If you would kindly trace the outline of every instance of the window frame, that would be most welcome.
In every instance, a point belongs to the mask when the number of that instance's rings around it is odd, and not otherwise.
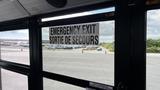
[[[19,73],[28,76],[28,84],[29,90],[43,90],[43,77],[49,78],[50,79],[55,80],[66,83],[82,87],[87,88],[85,87],[103,90],[105,88],[101,88],[104,86],[110,90],[112,90],[112,88],[115,90],[120,86],[123,87],[123,83],[119,84],[120,81],[117,81],[117,79],[121,80],[121,74],[120,77],[115,78],[115,82],[116,86],[103,85],[95,82],[88,81],[70,77],[53,73],[42,71],[42,54],[41,37],[42,39],[41,33],[41,29],[42,27],[58,25],[74,24],[81,23],[95,22],[99,21],[116,20],[119,15],[117,15],[117,9],[115,12],[111,12],[93,15],[80,17],[65,19],[54,21],[45,22],[41,22],[41,18],[43,18],[52,16],[56,15],[55,16],[67,14],[76,13],[85,11],[94,10],[102,8],[107,8],[113,6],[118,7],[117,3],[115,6],[115,1],[111,0],[110,0],[103,3],[93,4],[94,5],[83,6],[66,10],[59,11],[46,14],[37,15],[25,18],[8,21],[2,22],[0,22],[0,31],[10,31],[18,29],[25,29],[29,28],[29,32],[30,52],[30,65],[26,65],[10,62],[2,60],[0,60],[0,67],[5,69]],[[158,5],[149,5],[143,6],[146,10],[159,9],[160,4],[156,4]],[[115,74],[117,74],[119,72],[117,68],[122,68],[116,65],[124,65],[117,62],[115,63]],[[141,75],[145,77],[145,72],[141,74],[138,75],[142,76]],[[115,50],[115,54],[116,53],[120,51]],[[136,33],[132,33],[133,37]],[[93,82],[95,85],[96,86],[91,85]],[[146,69],[145,65],[143,68],[144,69]],[[119,41],[119,39],[116,39],[116,41]],[[142,44],[145,45],[144,41]],[[141,53],[144,55],[145,51],[144,53]],[[115,34],[118,35],[118,34],[119,33]],[[143,90],[145,90],[144,87]],[[83,20],[78,20],[81,19]],[[116,58],[115,61],[117,60]],[[144,64],[146,63],[141,63]],[[144,84],[143,87],[145,86]]]

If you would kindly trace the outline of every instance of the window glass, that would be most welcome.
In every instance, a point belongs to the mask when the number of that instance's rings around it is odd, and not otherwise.
[[[2,86],[2,90],[28,90],[28,80],[27,76],[22,75],[14,72],[3,69],[1,69],[1,74]]]
[[[160,84],[159,86],[160,80],[160,59],[159,61],[160,57],[160,29],[159,31],[160,25],[160,10],[151,10],[153,11],[148,11],[147,16],[147,39],[146,43],[147,59],[147,90],[159,90],[160,88]]]
[[[51,27],[46,27],[42,28],[42,36],[43,56],[43,70],[59,74],[61,74],[77,78],[88,80],[105,84],[114,85],[114,21],[107,21],[103,22],[95,22],[99,24],[99,26],[97,30],[99,29],[99,40],[97,45],[75,45],[57,44],[53,44],[53,42],[50,42],[49,35],[49,28]],[[74,40],[76,41],[80,40],[78,39]],[[53,32],[56,33],[56,32],[57,31]],[[86,36],[81,36],[84,37]]]
[[[56,81],[45,78],[43,78],[44,84],[44,90],[87,90],[84,88],[79,87],[72,85],[68,84]]]
[[[29,65],[29,43],[28,30],[15,30],[13,31],[1,31],[0,34],[0,58],[3,60],[9,61],[17,63],[25,64]]]

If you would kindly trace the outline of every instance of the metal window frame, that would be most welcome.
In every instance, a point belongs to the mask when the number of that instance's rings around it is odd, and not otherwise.
[[[138,31],[134,32],[133,30],[138,28],[135,28],[136,24],[132,23],[136,23],[138,21],[131,19],[133,20],[131,24],[134,24],[127,27],[130,31],[125,33],[129,33],[129,35],[125,37],[126,38],[127,37],[134,40],[131,43],[128,39],[122,40],[125,38],[120,38],[124,36],[125,35],[117,30],[121,28],[126,28],[118,22],[123,22],[122,18],[124,14],[119,15],[118,13],[117,15],[117,8],[115,12],[113,12],[105,13],[87,16],[73,18],[61,20],[45,22],[40,22],[40,19],[45,17],[56,16],[66,14],[76,13],[86,11],[109,7],[115,5],[115,1],[111,0],[108,2],[91,5],[80,7],[75,8],[67,10],[68,11],[64,10],[46,14],[37,15],[30,17],[19,19],[9,21],[1,22],[0,23],[0,31],[5,31],[19,29],[25,29],[29,28],[30,53],[30,66],[26,65],[10,62],[4,60],[0,60],[0,67],[5,69],[19,73],[28,76],[29,90],[43,90],[43,77],[74,85],[82,87],[90,87],[99,90],[104,89],[103,87],[109,88],[109,89],[114,87],[106,85],[105,85],[89,81],[79,79],[48,72],[44,71],[42,71],[42,59],[41,32],[41,28],[43,27],[55,25],[75,24],[78,23],[95,22],[97,21],[116,20],[116,27],[115,38],[116,36],[115,44],[116,42],[115,49],[116,47],[115,52],[116,53],[115,58],[115,85],[114,90],[118,90],[117,87],[121,87],[120,88],[119,90],[124,90],[125,87],[130,87],[128,88],[134,87],[134,83],[136,83],[137,82],[133,79],[137,79],[134,75],[139,75],[138,79],[140,79],[139,83],[135,85],[135,87],[142,85],[139,90],[145,90],[145,74],[146,76],[145,68],[146,70],[145,61],[145,29],[145,25],[143,20],[140,20],[142,26],[140,26],[139,30],[142,29],[139,33]],[[143,6],[146,10],[159,9],[160,5],[158,4],[156,5],[150,5],[146,6],[146,5]],[[124,57],[128,58],[127,60],[132,57],[132,62],[118,62],[119,59],[123,59]],[[144,60],[142,60],[141,64],[142,66],[135,67],[135,65],[139,62],[137,61],[139,57]],[[133,69],[134,73],[131,73],[126,70],[122,66],[124,66],[129,69]],[[125,70],[123,73],[127,73],[127,74],[126,78],[121,75],[125,75],[124,74],[120,74],[120,70]],[[122,44],[126,44],[127,49],[123,51],[124,46],[122,46]],[[138,41],[137,45],[135,45],[135,40],[139,40]],[[119,12],[122,13],[124,9],[120,10]],[[126,82],[131,83],[130,85],[126,84]],[[98,86],[100,87],[94,87],[94,84]],[[129,54],[124,55],[127,51]],[[136,52],[140,52],[137,56]],[[140,70],[136,71],[134,71],[138,69],[141,68]],[[134,36],[138,34],[137,38]],[[130,80],[131,76],[132,77],[134,78]],[[141,81],[144,84],[140,84]],[[68,22],[70,20],[73,22]],[[121,19],[119,18],[117,17],[121,17]],[[81,21],[78,19],[82,19]],[[140,40],[137,39],[141,38]],[[128,20],[130,20],[129,17]],[[114,6],[117,7],[119,6]],[[130,28],[132,27],[133,29]],[[133,64],[128,64],[131,63]],[[128,89],[131,90],[133,89]]]

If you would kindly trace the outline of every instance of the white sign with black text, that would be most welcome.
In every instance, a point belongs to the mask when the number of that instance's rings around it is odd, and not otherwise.
[[[49,28],[49,36],[50,44],[58,44],[73,45],[98,45],[99,41],[99,23],[86,23],[84,24],[80,24],[68,25],[58,26],[54,26]]]

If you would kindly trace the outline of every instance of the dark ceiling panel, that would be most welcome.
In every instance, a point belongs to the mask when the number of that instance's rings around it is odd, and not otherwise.
[[[28,15],[26,11],[22,8],[21,7],[17,1],[13,0],[3,0],[1,1],[0,2],[0,21],[4,21],[14,19],[25,17],[29,16]]]
[[[67,1],[67,5],[63,8],[56,8],[53,6],[52,6],[45,1],[47,0],[19,0],[26,9],[33,15],[34,15],[40,14],[47,13],[60,10],[71,8],[85,5],[93,4],[102,2],[107,1],[109,0],[69,0]]]
[[[111,1],[109,0],[68,0],[67,5],[65,7],[61,8],[56,8],[53,6],[52,6],[45,1],[47,0],[0,0],[0,22],[5,21],[16,19],[22,18],[34,15],[44,14],[46,13],[62,10],[72,8],[80,6],[88,5],[102,2],[107,1]]]

